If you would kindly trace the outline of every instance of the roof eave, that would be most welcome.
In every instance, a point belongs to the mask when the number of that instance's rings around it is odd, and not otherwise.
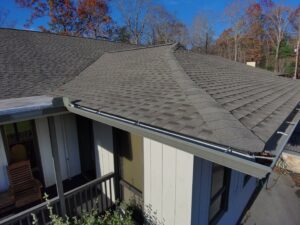
[[[277,135],[278,134],[282,136],[278,139],[276,150],[275,148],[275,151],[271,152],[275,157],[270,167],[273,168],[275,167],[277,162],[285,148],[292,135],[300,121],[300,109],[298,108],[295,109],[296,112],[293,118],[289,118],[292,120],[284,122],[288,124],[287,128],[283,131],[277,131]]]
[[[2,107],[0,110],[0,125],[21,121],[26,120],[34,119],[51,115],[56,115],[68,112],[64,106],[62,98],[60,97],[36,96],[34,97],[29,97],[13,99],[8,99],[0,101],[2,105],[8,105],[8,107]],[[30,102],[26,102],[29,98]],[[19,105],[20,101],[23,104]]]
[[[231,152],[225,153],[203,145],[190,142],[172,136],[148,129],[144,127],[139,126],[138,123],[129,123],[124,120],[120,117],[119,119],[116,117],[109,117],[92,110],[87,109],[83,109],[83,107],[76,107],[72,104],[68,98],[63,98],[64,104],[68,111],[99,122],[130,132],[137,133],[143,136],[168,145],[177,148],[201,158],[220,164],[233,169],[250,175],[256,177],[260,179],[265,177],[269,173],[272,171],[271,167],[260,164],[251,159],[247,159],[243,157],[239,157],[235,155],[229,154]]]

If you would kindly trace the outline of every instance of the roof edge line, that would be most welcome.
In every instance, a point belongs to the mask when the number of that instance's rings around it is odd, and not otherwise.
[[[75,38],[87,40],[98,41],[114,43],[121,44],[126,44],[136,46],[136,44],[129,43],[125,43],[120,41],[115,41],[107,39],[97,39],[89,37],[74,36],[70,35],[63,35],[58,33],[48,32],[43,32],[35,30],[25,30],[14,28],[0,27],[0,30],[8,30],[12,31],[23,32],[39,34],[46,35],[46,34],[51,35],[53,35],[63,37]]]
[[[119,50],[109,51],[105,51],[105,53],[114,53],[125,52],[139,50],[149,49],[154,48],[167,46],[174,45],[174,43],[164,43],[166,44],[162,44],[147,46],[142,46],[134,48],[131,48]]]
[[[169,135],[165,133],[161,133],[155,130],[147,129],[147,126],[140,126],[134,121],[128,121],[122,118],[118,118],[118,116],[114,116],[109,114],[76,104],[71,102],[68,98],[64,97],[63,99],[65,107],[67,108],[67,110],[73,113],[84,116],[91,119],[102,123],[132,132],[139,132],[146,137],[156,140],[159,136],[159,140],[164,140],[165,144],[175,147],[201,158],[221,164],[226,164],[225,166],[229,167],[233,167],[237,170],[242,171],[258,178],[262,178],[266,176],[266,174],[270,173],[271,171],[270,167],[259,163],[254,160],[249,158],[252,156],[246,157],[246,154],[239,154],[238,151],[236,155],[228,149],[228,151],[223,151],[215,149],[212,147],[195,143]],[[204,143],[210,144],[205,141],[198,140]],[[80,107],[76,107],[76,105]]]

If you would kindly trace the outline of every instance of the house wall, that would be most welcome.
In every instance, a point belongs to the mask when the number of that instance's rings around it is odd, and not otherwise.
[[[204,225],[208,224],[208,218],[210,201],[211,179],[211,175],[212,163],[201,158],[195,157],[194,160],[194,172],[193,176],[194,181],[193,186],[192,217],[191,224],[196,225]],[[232,224],[236,224],[239,218],[252,195],[255,189],[257,184],[257,180],[255,178],[251,178],[245,186],[243,185],[244,179],[245,174],[232,170],[231,174],[230,185],[229,197],[228,204],[228,209],[219,221],[218,224],[225,224],[223,225]]]
[[[157,219],[164,222],[165,225],[186,225],[190,224],[191,218],[192,187],[193,179],[192,175],[193,173],[193,156],[190,154],[169,146],[144,137],[144,201],[146,207],[151,206],[153,212],[157,212]]]
[[[241,173],[237,171],[232,171],[231,177],[230,190],[229,196],[228,209],[227,211],[220,220],[218,224],[219,225],[236,224],[243,211],[251,197],[257,185],[257,179],[253,178],[251,178],[245,186],[244,188],[243,183],[243,181],[245,174]]]
[[[94,142],[95,150],[96,171],[97,177],[100,177],[111,172],[114,172],[114,165],[113,144],[113,138],[112,127],[95,121],[93,121]]]
[[[1,133],[0,134],[0,192],[6,191],[8,189],[9,181],[8,183],[7,168],[7,160],[5,150]]]
[[[113,132],[112,127],[95,121],[93,121],[94,144],[95,150],[96,174],[98,178],[112,172],[114,172],[114,160],[113,139]],[[113,187],[112,192],[112,194],[108,193],[107,197],[113,201],[114,203],[115,201],[115,191]],[[109,185],[110,184],[106,183],[106,189],[109,190]],[[112,186],[114,186],[114,179],[112,182]],[[102,187],[104,189],[105,184],[103,184]]]

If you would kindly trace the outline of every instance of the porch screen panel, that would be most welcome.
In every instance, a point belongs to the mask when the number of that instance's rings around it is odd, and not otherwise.
[[[40,165],[38,161],[39,159],[39,154],[35,134],[35,127],[33,121],[23,121],[15,123],[3,125],[2,129],[3,133],[4,142],[6,147],[7,159],[9,164],[23,160],[29,160],[31,164],[32,170],[34,174],[39,179],[41,175],[40,172],[40,168],[38,168]]]

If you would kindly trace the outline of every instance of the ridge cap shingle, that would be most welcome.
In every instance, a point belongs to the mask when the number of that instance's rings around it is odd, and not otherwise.
[[[167,61],[172,71],[172,74],[176,82],[181,88],[188,100],[199,113],[203,119],[207,122],[207,127],[210,127],[215,132],[219,142],[224,145],[237,148],[240,150],[253,151],[254,149],[258,151],[262,151],[264,147],[265,143],[256,135],[237,119],[228,111],[217,102],[203,89],[196,84],[186,73],[179,63],[174,54],[178,46],[174,44],[166,53]],[[225,128],[229,130],[233,133],[229,135],[223,132]],[[212,121],[212,114],[217,115]]]

